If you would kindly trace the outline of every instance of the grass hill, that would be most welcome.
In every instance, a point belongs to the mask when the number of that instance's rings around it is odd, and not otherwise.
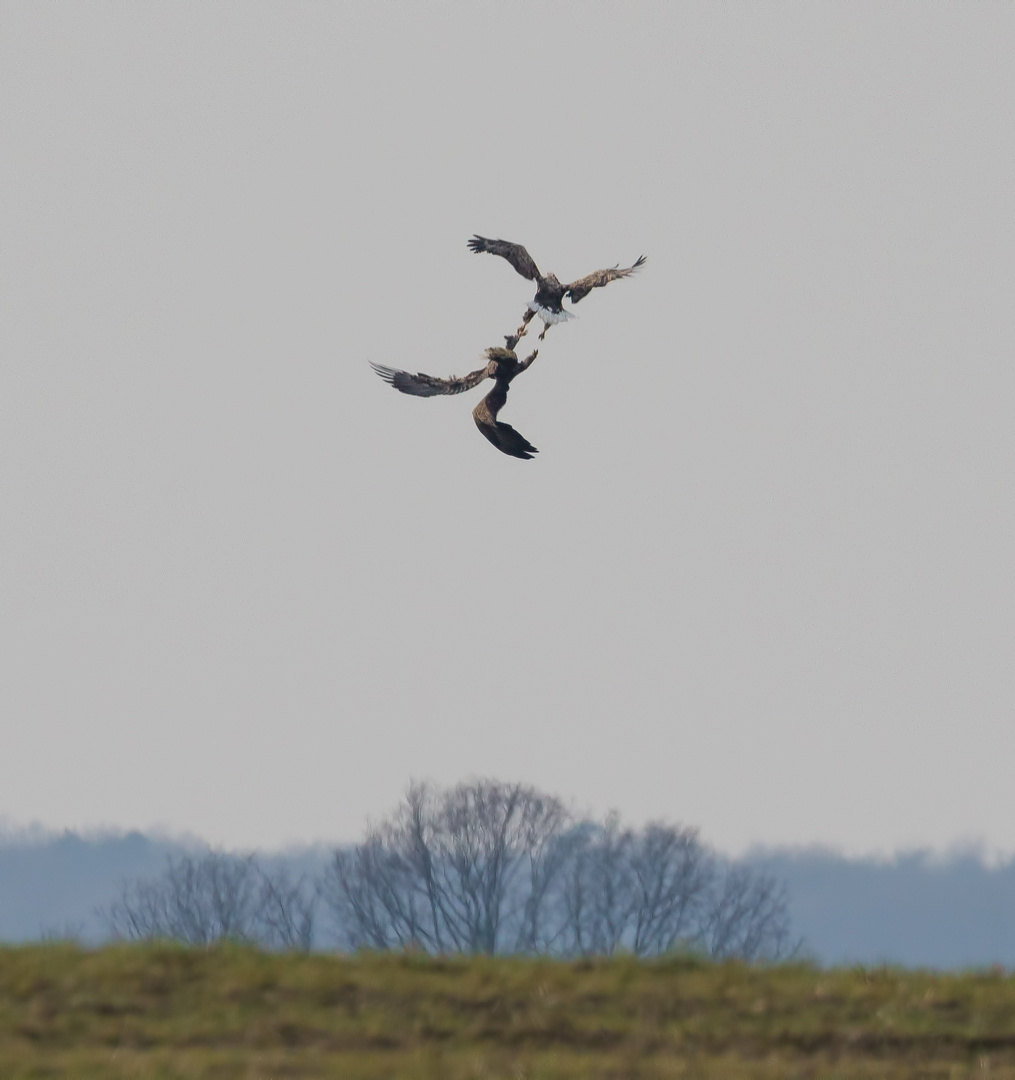
[[[874,969],[825,970],[805,965],[759,967],[677,958],[648,963],[626,958],[577,963],[514,959],[439,959],[407,955],[278,955],[232,946],[203,951],[167,946],[111,946],[93,951],[51,944],[0,949],[0,1077],[220,1077],[457,1080],[472,1078],[580,1078],[793,1077],[1015,1077],[1015,978],[996,971],[956,974]]]

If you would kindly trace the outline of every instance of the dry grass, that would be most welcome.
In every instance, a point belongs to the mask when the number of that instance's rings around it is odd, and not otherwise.
[[[92,951],[49,945],[0,949],[0,1077],[129,1077],[314,1078],[452,1080],[504,1077],[549,1080],[568,1078],[776,1078],[1015,1077],[1015,979],[996,972],[950,975],[882,969],[823,970],[801,965],[761,967],[677,959],[647,963],[628,959],[575,963],[510,959],[433,959],[411,956],[329,956],[275,955],[234,947],[200,951],[168,946],[121,946]]]

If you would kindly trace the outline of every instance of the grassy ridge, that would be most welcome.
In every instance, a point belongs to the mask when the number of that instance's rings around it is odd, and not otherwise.
[[[801,965],[764,968],[676,959],[648,963],[627,959],[580,963],[510,959],[433,959],[411,956],[280,956],[237,947],[199,951],[167,946],[121,946],[93,951],[50,945],[0,949],[0,1077],[336,1077],[367,1080],[390,1076],[448,1080],[475,1078],[796,1077],[1015,1076],[1015,978],[997,973],[951,975],[882,969],[823,970]]]

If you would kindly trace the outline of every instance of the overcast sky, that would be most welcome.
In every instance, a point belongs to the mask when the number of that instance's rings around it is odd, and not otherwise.
[[[409,779],[488,776],[532,782],[587,810],[694,823],[719,847],[821,842],[858,852],[977,839],[998,850],[1015,850],[1015,316],[1015,9],[1009,4],[262,4],[0,4],[0,807],[8,823],[184,829],[228,846],[351,838],[395,804]],[[425,401],[396,394],[370,371],[368,360],[438,375],[469,372],[516,324],[534,289],[503,260],[467,251],[472,233],[518,241],[563,281],[647,254],[644,270],[582,300],[573,322],[552,329],[502,414],[541,450],[532,462],[501,456],[477,433],[469,412],[483,392]]]

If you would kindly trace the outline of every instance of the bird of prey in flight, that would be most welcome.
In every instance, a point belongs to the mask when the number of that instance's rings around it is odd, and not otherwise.
[[[504,257],[521,276],[537,282],[537,290],[534,298],[528,305],[516,335],[524,336],[528,322],[538,313],[545,326],[538,339],[543,340],[550,325],[562,322],[574,316],[563,308],[562,301],[567,296],[575,305],[594,288],[605,286],[608,282],[629,276],[646,261],[644,254],[630,267],[619,269],[615,267],[597,271],[567,284],[561,283],[554,274],[541,274],[532,258],[522,245],[500,240],[494,240],[475,235],[468,242],[469,248],[475,253],[487,252]]]
[[[495,347],[485,350],[487,365],[462,377],[439,378],[421,373],[414,374],[372,363],[372,367],[379,376],[402,393],[424,397],[459,394],[476,386],[488,378],[495,381],[494,387],[473,410],[473,417],[480,432],[498,449],[508,455],[523,459],[531,459],[538,450],[509,424],[497,420],[498,414],[506,402],[510,381],[530,366],[538,354],[537,349],[520,362],[513,349]]]

